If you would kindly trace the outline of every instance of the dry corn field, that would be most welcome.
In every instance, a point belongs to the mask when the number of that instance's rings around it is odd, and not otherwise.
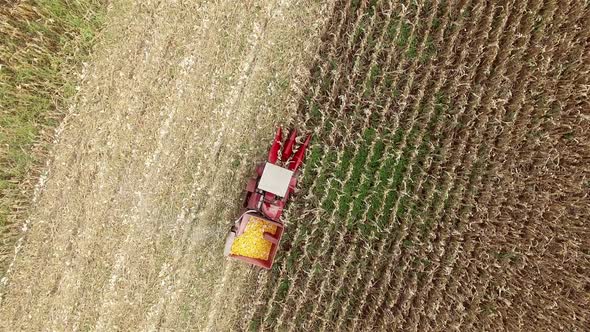
[[[105,26],[75,88],[76,94],[57,129],[47,163],[33,194],[6,272],[0,275],[0,331],[68,330],[331,331],[590,331],[590,2],[583,0],[425,0],[239,1],[152,1],[112,0],[105,11]],[[230,225],[239,213],[245,183],[270,143],[277,124],[313,134],[297,191],[283,217],[285,232],[272,271],[261,270],[223,257],[223,244]]]
[[[252,278],[254,289],[246,303],[252,302],[238,328],[317,331],[432,330],[588,330],[590,326],[590,230],[590,103],[588,99],[590,71],[590,6],[585,1],[375,1],[339,1],[332,15],[298,114],[303,121],[303,129],[314,133],[315,140],[305,165],[300,193],[289,209],[281,253],[271,274],[260,270]]]

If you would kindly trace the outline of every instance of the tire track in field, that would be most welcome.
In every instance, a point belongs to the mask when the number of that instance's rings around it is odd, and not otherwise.
[[[193,231],[193,224],[189,221],[200,213],[199,208],[188,212],[183,208],[176,220],[182,224],[190,224],[185,229],[176,247],[173,253],[175,260],[172,264],[163,266],[160,272],[162,288],[160,290],[160,300],[151,307],[141,330],[157,330],[163,319],[163,310],[166,306],[165,300],[176,301],[175,287],[172,285],[171,278],[181,271],[183,266],[190,263],[186,261],[186,254],[191,251],[188,247],[189,236]],[[260,40],[264,38],[264,27],[261,31],[254,28],[247,40],[250,41],[245,61],[237,67],[241,68],[238,80],[230,88],[229,97],[212,112],[222,114],[221,125],[216,134],[213,147],[209,152],[209,160],[215,160],[224,135],[228,130],[229,118],[241,118],[235,113],[245,87],[249,83],[256,56],[259,51],[258,44]],[[224,169],[223,165],[217,165],[222,167],[211,169],[205,169],[202,173],[195,176],[197,180],[193,184],[189,197],[196,201],[207,200],[206,193],[198,194],[197,185],[216,188],[216,182],[208,184],[201,181],[208,174],[213,174],[212,179],[220,179],[215,169]],[[214,315],[213,309],[208,315]],[[182,278],[180,284],[186,283]],[[211,329],[210,325],[205,329]],[[216,189],[211,189],[210,191],[216,191]],[[222,189],[217,186],[217,190]]]
[[[81,228],[80,221],[77,221],[74,230],[70,232],[64,231],[63,234],[60,230],[58,233],[62,237],[58,237],[57,240],[54,240],[58,249],[62,242],[66,242],[67,245],[64,253],[65,257],[69,256],[69,258],[64,258],[71,262],[74,241],[73,238],[77,237],[80,230],[85,230],[85,228]],[[114,140],[109,136],[104,135],[105,131],[108,135],[109,130],[116,130],[120,127],[119,122],[121,121],[117,121],[112,123],[117,125],[101,132],[103,133],[103,137],[106,136],[107,141],[106,146],[114,146]],[[56,272],[61,274],[56,274],[56,285],[52,287],[59,287],[61,288],[64,283],[64,274],[62,270],[57,270]],[[44,265],[45,268],[48,269],[53,266],[54,263],[63,259],[58,256],[57,260]],[[70,185],[64,185],[63,188],[64,188],[63,192],[75,196],[72,191],[66,191]],[[88,127],[92,129],[96,128],[96,124],[90,124]],[[64,142],[64,144],[71,144],[72,139],[69,136],[69,141]],[[80,204],[70,199],[66,199],[64,201],[69,202],[67,201],[74,202],[73,204]],[[65,221],[62,226],[66,227],[71,226]],[[99,166],[101,170],[105,170],[104,164]],[[65,240],[62,235],[69,236],[69,240]],[[35,304],[37,305],[41,305],[45,302],[40,301]],[[90,170],[95,169],[94,165],[90,165]],[[87,209],[87,207],[82,206],[82,209]],[[100,170],[98,175],[94,176],[101,176]],[[42,251],[49,253],[46,249]],[[47,276],[43,277],[48,280]],[[90,151],[91,154],[95,151]],[[48,275],[44,272],[43,275]],[[99,128],[100,131],[103,128]],[[90,142],[85,144],[91,144]],[[79,158],[76,160],[80,160]],[[81,163],[80,161],[77,163]],[[60,239],[64,239],[63,241]],[[116,115],[119,116],[119,114]],[[38,315],[41,316],[41,314]]]
[[[209,325],[224,324],[224,320],[217,317],[218,308],[212,308],[210,303],[194,303],[195,294],[190,294],[193,289],[203,289],[201,279],[205,279],[209,276],[203,271],[209,268],[215,268],[215,266],[208,267],[204,265],[192,265],[185,263],[178,273],[179,279],[189,285],[188,291],[181,289],[177,290],[178,297],[172,297],[170,303],[166,305],[174,308],[180,306],[194,312],[202,312],[206,310],[210,313],[208,317],[203,317],[203,322],[210,318]],[[237,105],[238,109],[244,114],[236,118],[243,119],[248,123],[264,123],[274,120],[273,112],[283,104],[279,101],[276,105],[264,110],[265,115],[260,111],[254,111],[250,108]],[[215,211],[227,206],[231,206],[241,188],[237,186],[235,195],[231,197],[224,196],[215,199],[212,203],[213,208],[203,218],[210,219],[221,218],[217,225],[225,231],[226,223],[224,220],[229,220],[231,215],[220,215]],[[276,40],[281,37],[282,32],[276,28],[286,14],[291,15],[297,11],[299,7],[284,7],[287,3],[281,3],[275,14],[269,7],[268,15],[273,22],[272,40]],[[167,310],[168,315],[163,320],[163,328],[185,329],[195,324],[200,326],[201,322],[198,318],[192,322],[188,321],[183,325],[175,324],[178,313],[171,310]],[[257,85],[256,89],[249,87],[244,97],[251,103],[265,103],[264,92],[266,87]],[[188,240],[186,253],[206,251],[210,246],[203,244],[199,237],[194,235]],[[232,136],[241,137],[243,141],[247,141],[247,135],[253,134],[246,131],[240,130],[241,122],[234,122],[231,130]],[[226,191],[228,184],[225,176],[221,176],[209,191],[216,192]],[[256,82],[266,79],[264,67],[257,65],[252,69],[257,78]],[[219,160],[222,169],[231,169],[232,159]],[[262,49],[271,49],[272,41],[266,41],[260,45]],[[274,61],[271,55],[267,54],[264,59],[264,64]],[[220,285],[218,289],[225,289],[226,285]],[[247,164],[243,166],[250,169],[251,165]],[[223,308],[230,311],[235,308]],[[190,255],[186,258],[190,263]],[[226,154],[232,152],[227,149]],[[313,19],[312,16],[305,19]]]

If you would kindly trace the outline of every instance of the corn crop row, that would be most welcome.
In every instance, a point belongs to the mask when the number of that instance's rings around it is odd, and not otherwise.
[[[498,327],[500,316],[510,321],[511,326],[526,328],[521,317],[540,317],[529,310],[540,307],[530,302],[550,293],[531,290],[531,283],[521,279],[518,271],[537,274],[520,254],[501,254],[505,244],[485,235],[494,231],[500,240],[518,244],[518,237],[533,236],[538,242],[544,228],[540,222],[502,224],[497,218],[510,219],[510,211],[526,211],[525,220],[555,218],[565,207],[536,209],[518,202],[520,193],[536,204],[542,201],[510,182],[516,178],[523,187],[541,177],[505,173],[527,164],[543,175],[540,152],[531,150],[546,138],[526,133],[532,129],[550,136],[567,128],[558,121],[573,123],[581,98],[571,87],[584,82],[580,75],[553,64],[571,61],[581,68],[586,34],[575,27],[584,25],[584,5],[571,1],[558,2],[505,0],[498,4],[481,0],[431,1],[351,1],[344,4],[325,49],[330,50],[312,70],[309,91],[298,111],[306,119],[303,128],[316,134],[301,180],[301,192],[286,213],[287,235],[273,273],[259,278],[250,328],[289,330],[419,330]],[[558,308],[571,315],[580,315],[583,301],[577,289]],[[511,300],[520,302],[528,311],[504,306],[496,294],[499,287],[511,288]],[[574,219],[565,233],[573,236],[572,249],[580,238],[580,226]],[[570,270],[564,273],[567,284],[578,288],[580,274]],[[585,155],[577,150],[564,157],[571,167]],[[576,200],[568,204],[576,217],[588,212]],[[551,121],[545,119],[560,105],[568,110]],[[583,176],[567,176],[571,190],[580,183]],[[555,323],[538,323],[546,327],[568,326],[564,318]],[[571,124],[572,134],[582,137],[588,133]],[[519,286],[509,287],[501,278],[508,275]],[[550,265],[540,264],[548,275],[556,276]],[[516,293],[526,291],[536,295],[516,299]],[[551,144],[572,147],[556,139]],[[526,147],[528,153],[520,155],[517,149]],[[562,30],[571,30],[564,37],[558,34]],[[526,252],[524,242],[515,246]],[[561,256],[552,253],[551,262]]]

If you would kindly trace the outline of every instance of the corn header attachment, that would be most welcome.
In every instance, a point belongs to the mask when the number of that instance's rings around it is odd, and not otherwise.
[[[267,269],[271,269],[284,228],[283,224],[280,219],[290,196],[294,193],[297,183],[298,171],[302,164],[311,136],[307,136],[301,144],[297,144],[297,131],[292,129],[283,143],[283,130],[279,127],[268,153],[267,161],[257,165],[255,169],[255,176],[249,180],[246,186],[246,195],[243,205],[244,211],[232,227],[226,241],[224,255]]]

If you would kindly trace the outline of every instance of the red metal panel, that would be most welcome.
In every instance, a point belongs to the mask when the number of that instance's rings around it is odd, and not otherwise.
[[[281,161],[285,162],[290,158],[293,153],[293,147],[296,141],[297,131],[296,129],[292,129],[283,147]]]

